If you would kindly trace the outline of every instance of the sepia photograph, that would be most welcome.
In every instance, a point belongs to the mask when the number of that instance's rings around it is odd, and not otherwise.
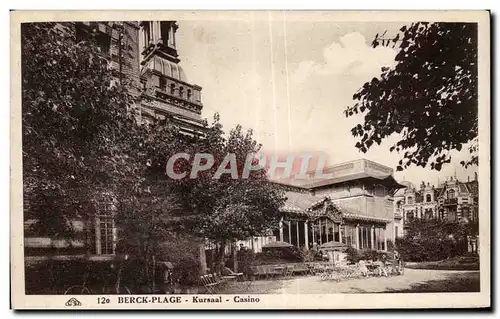
[[[301,12],[297,11],[173,12],[158,14],[108,13],[38,14],[12,11],[12,76],[12,158],[18,159],[12,168],[11,243],[12,290],[18,292],[16,307],[79,309],[107,307],[250,308],[368,308],[489,306],[490,272],[490,197],[489,12]],[[361,298],[379,298],[364,305],[354,303]],[[413,300],[391,300],[408,293]],[[471,301],[459,305],[458,298]]]

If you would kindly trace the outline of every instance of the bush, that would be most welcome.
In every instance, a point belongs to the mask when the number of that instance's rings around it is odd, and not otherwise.
[[[387,254],[384,252],[382,252],[374,250],[364,250],[361,255],[361,259],[366,260],[373,260],[371,261],[381,260],[385,258],[387,258]]]
[[[396,246],[401,255],[404,260],[416,262],[441,260],[463,255],[467,253],[467,235],[474,231],[475,224],[450,223],[438,220],[415,220],[408,223],[405,237],[396,239]]]
[[[199,277],[200,271],[200,263],[198,258],[186,257],[176,262],[174,270],[172,276],[174,281],[183,285],[188,286],[198,285],[200,276]]]
[[[298,249],[297,247],[282,247],[278,248],[264,248],[262,252],[257,254],[256,255],[255,264],[274,264],[281,263],[302,262],[306,259],[306,254]]]
[[[163,242],[156,252],[156,261],[168,261],[173,263],[174,267],[172,274],[173,279],[182,285],[193,285],[198,284],[200,272],[200,261],[199,257],[200,249],[200,242],[197,238],[186,235],[177,235],[175,236],[171,236],[167,241]]]
[[[360,254],[358,250],[352,247],[349,247],[345,252],[347,256],[346,257],[348,263],[352,264],[357,263],[360,259]]]
[[[71,286],[82,284],[85,276],[87,276],[87,283],[89,287],[101,287],[104,285],[112,285],[116,282],[117,268],[111,268],[111,261],[91,261],[80,259],[78,260],[49,260],[38,263],[34,265],[26,265],[25,270],[25,286],[27,294],[50,293],[62,293]]]
[[[321,261],[323,260],[322,255],[320,252],[310,249],[312,250],[302,250],[303,262],[310,262],[317,261]]]

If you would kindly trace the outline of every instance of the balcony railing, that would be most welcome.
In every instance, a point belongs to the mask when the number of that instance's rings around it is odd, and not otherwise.
[[[457,198],[448,198],[446,199],[445,199],[443,204],[446,205],[456,205],[457,203]]]

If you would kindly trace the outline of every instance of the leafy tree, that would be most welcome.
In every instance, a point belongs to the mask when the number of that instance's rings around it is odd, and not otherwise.
[[[465,143],[469,143],[470,159],[461,163],[466,167],[478,163],[477,150],[478,119],[477,62],[477,23],[436,23],[418,22],[401,28],[399,33],[391,40],[377,35],[372,44],[373,48],[379,45],[398,47],[398,52],[395,58],[395,66],[382,68],[381,75],[364,84],[353,96],[356,103],[345,110],[346,117],[364,113],[364,122],[356,125],[351,131],[354,137],[359,137],[356,147],[364,153],[373,145],[378,144],[394,133],[401,134],[402,138],[390,148],[390,151],[405,152],[396,169],[400,171],[412,165],[424,167],[430,162],[431,169],[440,170],[443,164],[451,161],[447,152],[454,149],[460,151]]]
[[[102,195],[115,192],[124,181],[138,183],[142,165],[134,155],[141,142],[141,129],[136,123],[133,110],[129,107],[135,102],[135,97],[131,95],[128,83],[117,83],[112,71],[108,69],[98,46],[91,36],[83,40],[76,39],[74,30],[70,25],[49,23],[29,23],[22,25],[22,95],[23,177],[25,212],[25,219],[36,219],[33,230],[44,236],[68,238],[74,235],[71,220],[87,218],[96,208],[96,199]]]
[[[178,173],[185,172],[187,177],[173,182],[173,189],[179,196],[182,209],[169,218],[169,226],[178,231],[183,231],[211,241],[216,243],[217,248],[215,269],[223,267],[224,253],[227,243],[248,238],[254,236],[264,235],[279,223],[279,209],[284,202],[283,192],[267,180],[266,171],[262,169],[251,172],[248,178],[241,178],[247,154],[257,153],[261,147],[253,138],[251,131],[244,133],[239,125],[225,137],[217,114],[212,125],[207,125],[205,134],[201,137],[195,137],[174,149],[191,155],[189,161],[177,160],[173,169]],[[214,159],[214,165],[209,169],[199,172],[197,178],[189,178],[192,168],[193,159],[195,153],[207,153],[212,155]],[[165,145],[163,149],[169,151],[158,151],[159,155],[152,161],[151,174],[167,179],[165,175],[165,165],[173,150],[171,146]],[[238,176],[234,178],[229,174],[223,174],[218,178],[214,178],[216,172],[227,154],[235,154]],[[233,164],[229,163],[224,167],[228,168]]]

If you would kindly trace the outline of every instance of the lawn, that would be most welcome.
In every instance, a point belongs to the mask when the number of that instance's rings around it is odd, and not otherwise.
[[[447,270],[479,270],[479,257],[467,257],[459,256],[461,257],[456,257],[438,261],[414,262],[407,262],[405,265],[406,268],[419,269],[424,269]]]

